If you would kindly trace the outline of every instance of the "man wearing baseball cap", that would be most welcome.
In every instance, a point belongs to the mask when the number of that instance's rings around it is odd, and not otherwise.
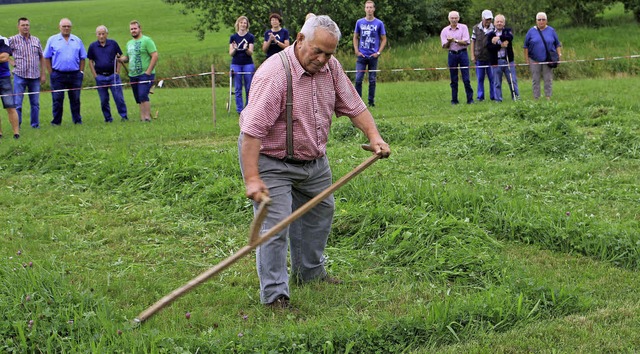
[[[485,98],[484,83],[485,76],[487,76],[489,83],[490,99],[495,101],[495,91],[493,81],[493,73],[490,64],[490,55],[487,46],[487,35],[495,30],[493,23],[493,13],[489,10],[484,10],[482,13],[482,20],[480,23],[473,27],[471,39],[471,60],[476,64],[477,86],[477,100],[482,102]]]

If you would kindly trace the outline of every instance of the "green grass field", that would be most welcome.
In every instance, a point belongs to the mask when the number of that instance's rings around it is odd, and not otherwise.
[[[41,95],[41,129],[23,128],[20,140],[0,138],[0,352],[245,353],[390,353],[636,352],[640,345],[640,261],[640,131],[638,125],[637,75],[626,66],[619,74],[554,82],[553,102],[531,100],[531,84],[524,74],[520,81],[522,101],[450,106],[448,81],[405,81],[379,83],[374,118],[393,151],[391,159],[379,161],[336,193],[336,213],[327,251],[329,271],[346,282],[338,287],[324,284],[292,285],[292,311],[273,311],[260,305],[254,255],[245,258],[178,300],[140,326],[132,326],[132,319],[157,300],[245,246],[252,216],[237,162],[237,114],[226,114],[227,87],[217,87],[213,125],[211,88],[158,88],[150,100],[159,117],[149,124],[140,123],[130,90],[125,91],[131,122],[104,124],[95,90],[82,91],[83,126],[72,125],[67,100],[62,127],[50,127],[51,95]],[[123,28],[119,38],[126,39],[128,21],[136,16],[155,39],[167,39],[167,57],[189,49],[207,56],[208,50],[226,51],[226,33],[207,49],[189,33],[189,22],[160,1],[142,0],[135,5],[148,11],[116,11],[110,28]],[[95,9],[100,5],[126,10],[130,4],[117,0],[0,7],[12,17],[23,10],[32,20],[34,34],[54,32],[59,17],[70,16],[77,35],[87,20],[87,39],[99,21],[107,21]],[[335,180],[370,156],[358,146],[365,141],[345,117],[334,120],[328,149]],[[5,113],[0,113],[3,132],[10,130]],[[410,53],[411,46],[392,50]]]
[[[631,351],[639,345],[638,273],[638,176],[640,144],[636,122],[637,100],[623,94],[636,85],[637,79],[557,81],[553,103],[530,101],[530,88],[522,84],[523,101],[450,108],[447,82],[426,83],[410,82],[379,84],[379,103],[373,114],[395,153],[390,160],[379,161],[336,194],[337,212],[328,251],[330,271],[346,281],[339,287],[316,284],[292,289],[294,312],[278,313],[261,307],[253,257],[246,258],[182,298],[136,329],[129,322],[150,304],[245,245],[251,216],[236,160],[237,117],[224,112],[225,88],[217,90],[217,124],[213,126],[210,89],[160,89],[152,99],[152,107],[161,113],[153,123],[103,123],[94,92],[83,92],[84,125],[72,127],[68,113],[61,128],[25,129],[20,141],[1,140],[0,199],[1,298],[0,349],[24,351],[171,352],[177,351],[298,352],[456,352],[587,351]],[[335,178],[345,174],[368,156],[357,148],[362,139],[342,117],[334,123],[329,151]]]

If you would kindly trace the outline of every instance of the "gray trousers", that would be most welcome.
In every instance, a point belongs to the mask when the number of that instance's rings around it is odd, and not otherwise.
[[[541,72],[543,78],[544,84],[544,88],[545,96],[549,98],[552,96],[552,91],[553,69],[545,64],[541,64],[532,60],[530,60],[529,68],[532,76],[533,90],[533,95],[535,99],[540,98],[541,91],[540,90],[540,78]]]
[[[287,268],[287,237],[291,253],[291,268],[292,276],[299,281],[305,282],[326,276],[324,252],[331,227],[335,207],[333,194],[315,207],[292,223],[291,225],[257,248],[256,255],[256,263],[260,284],[260,298],[262,303],[271,303],[280,295],[289,296],[289,276]],[[303,165],[290,164],[260,154],[259,163],[260,176],[268,188],[272,202],[267,216],[261,228],[262,234],[284,219],[301,206],[331,185],[332,177],[327,157],[320,158]],[[254,214],[257,210],[258,204],[254,202]]]

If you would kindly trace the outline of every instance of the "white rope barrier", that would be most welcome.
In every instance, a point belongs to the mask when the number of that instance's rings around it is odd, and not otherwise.
[[[488,65],[478,66],[472,65],[468,66],[448,67],[416,68],[402,68],[388,69],[366,70],[362,72],[374,72],[378,73],[383,72],[398,72],[437,71],[455,69],[470,69],[496,67],[519,66],[530,66],[524,62],[519,64],[513,63],[501,65]],[[586,59],[564,60],[558,61],[559,64],[584,63],[590,61],[599,62],[626,59],[639,59],[640,55],[629,55],[627,56],[601,57],[590,59]],[[26,92],[22,95],[30,95],[44,93],[65,92],[77,90],[92,90],[100,88],[116,86],[129,86],[133,83],[121,83],[119,84],[114,84],[94,86],[90,86],[78,88],[40,91],[36,92]],[[231,75],[230,71],[211,71],[199,73],[175,76],[157,79],[157,81],[176,80],[187,79],[192,77],[216,75]],[[154,83],[153,79],[139,82],[133,84],[150,83]],[[545,65],[554,62],[536,62],[535,65]],[[345,73],[357,73],[357,70],[345,70]],[[19,94],[13,94],[0,95],[0,97],[21,95]],[[250,74],[255,72],[237,72],[234,74]]]

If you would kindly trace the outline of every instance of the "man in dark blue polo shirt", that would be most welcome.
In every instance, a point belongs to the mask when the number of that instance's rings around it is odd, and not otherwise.
[[[82,124],[82,118],[80,112],[80,95],[84,72],[86,53],[83,43],[80,38],[70,33],[72,25],[70,19],[62,18],[59,24],[60,33],[52,36],[48,39],[44,52],[45,64],[50,74],[50,83],[53,90],[52,95],[52,107],[53,119],[51,123],[54,126],[59,126],[62,121],[64,94],[64,90],[68,90],[68,95],[70,103],[73,124]]]
[[[97,90],[100,98],[102,111],[104,116],[105,122],[112,122],[113,120],[111,113],[109,99],[109,89],[110,87],[119,114],[123,122],[127,120],[127,108],[124,99],[120,75],[121,63],[115,59],[123,53],[117,42],[108,38],[108,30],[105,25],[101,25],[96,28],[96,35],[98,40],[90,44],[87,55],[89,62],[89,66],[98,86]]]
[[[7,38],[0,36],[0,94],[3,107],[5,108],[8,114],[9,121],[13,129],[15,139],[20,138],[19,129],[19,120],[14,101],[14,97],[12,93],[11,74],[9,66],[10,55],[12,55],[12,51],[9,45],[9,42]],[[2,131],[0,128],[0,139],[2,136]]]

